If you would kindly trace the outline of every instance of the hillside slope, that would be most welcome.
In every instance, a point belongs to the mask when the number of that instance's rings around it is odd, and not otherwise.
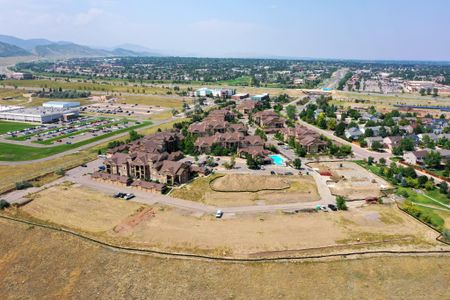
[[[0,57],[7,57],[22,56],[26,56],[31,55],[31,53],[25,50],[14,45],[9,44],[1,42],[0,43]]]

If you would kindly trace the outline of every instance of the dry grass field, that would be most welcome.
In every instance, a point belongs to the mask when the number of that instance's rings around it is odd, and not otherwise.
[[[127,202],[113,198],[85,187],[79,187],[69,184],[62,184],[42,191],[37,194],[30,195],[31,202],[23,207],[22,211],[38,219],[72,228],[95,233],[113,229],[119,222],[143,208],[141,204],[134,202]]]
[[[243,191],[250,192],[256,192],[266,190],[280,190],[287,189],[291,186],[288,180],[280,176],[266,176],[268,175],[257,176],[246,174],[230,174],[217,178],[211,182],[210,186],[216,191],[220,191],[239,192]]]
[[[380,257],[353,259],[345,258],[335,261],[234,264],[160,258],[115,252],[61,233],[6,221],[0,220],[0,268],[2,299],[145,299],[150,297],[156,299],[272,299],[276,298],[289,299],[449,299],[450,257],[415,257],[411,256],[395,257]]]
[[[189,104],[192,104],[192,99],[187,97],[170,96],[156,95],[150,95],[146,96],[125,96],[119,97],[118,102],[122,103],[133,104],[139,104],[153,106],[157,106],[170,108],[181,109],[184,101]]]
[[[422,247],[426,248],[436,246],[435,238],[436,233],[399,212],[396,208],[389,206],[375,206],[354,210],[350,212],[326,213],[305,213],[293,215],[286,215],[281,213],[250,215],[243,215],[217,220],[211,216],[193,216],[174,209],[165,208],[155,209],[155,216],[144,220],[131,229],[111,236],[126,237],[129,242],[148,247],[209,254],[223,256],[236,256],[240,257],[255,256],[274,256],[303,253],[305,251],[295,252],[300,249],[309,249],[315,253],[319,247],[331,247],[325,251],[338,251],[342,248],[346,249],[363,246],[371,249],[391,247]],[[357,245],[361,243],[376,243],[369,246]]]
[[[352,200],[364,199],[368,197],[378,197],[382,196],[382,191],[391,188],[390,184],[381,178],[375,175],[353,162],[323,162],[321,163],[314,163],[308,164],[313,168],[317,169],[321,171],[330,172],[332,175],[328,184],[332,194],[346,197],[347,199]]]
[[[10,212],[75,229],[121,244],[127,244],[154,249],[206,254],[221,256],[236,256],[240,257],[257,256],[276,256],[295,253],[301,250],[322,251],[321,247],[328,247],[325,251],[337,251],[356,247],[383,248],[394,246],[398,248],[431,248],[439,246],[435,240],[436,233],[401,212],[394,206],[370,206],[351,210],[347,212],[313,213],[303,213],[288,215],[281,213],[229,216],[219,220],[210,215],[205,215],[163,206],[147,206],[136,202],[114,199],[109,195],[80,186],[64,184],[47,189],[32,196],[33,201],[18,209]],[[376,243],[367,246],[363,243]]]
[[[438,98],[434,98],[430,96],[423,96],[411,94],[397,95],[390,95],[359,93],[340,92],[335,91],[333,95],[333,99],[332,104],[339,105],[346,107],[350,106],[367,107],[374,106],[380,109],[392,109],[394,105],[427,105],[434,106],[432,105],[441,106],[439,105],[448,106],[449,95]],[[355,99],[360,100],[365,100],[364,103],[360,102],[355,102]]]
[[[252,205],[263,202],[269,204],[304,202],[317,201],[319,197],[315,183],[313,178],[309,176],[277,176],[272,179],[268,179],[267,176],[249,175],[243,175],[239,176],[233,175],[227,175],[218,181],[220,190],[234,190],[242,188],[240,192],[221,192],[213,190],[210,185],[210,181],[222,175],[217,174],[209,177],[198,178],[191,183],[173,191],[170,196],[193,201],[197,201],[208,204],[222,206],[241,206]],[[254,193],[255,187],[260,187],[267,183],[265,189]],[[288,189],[276,190],[272,191],[268,189],[276,189],[289,185]],[[243,180],[242,176],[246,177]]]

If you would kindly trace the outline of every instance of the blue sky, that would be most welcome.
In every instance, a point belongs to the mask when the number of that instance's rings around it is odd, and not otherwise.
[[[113,47],[125,43],[137,44],[175,55],[224,56],[274,56],[328,58],[425,60],[450,60],[450,1],[442,0],[308,0],[229,0],[225,1],[139,0],[0,0],[0,33],[26,38],[40,37],[55,40],[68,40],[85,45]]]

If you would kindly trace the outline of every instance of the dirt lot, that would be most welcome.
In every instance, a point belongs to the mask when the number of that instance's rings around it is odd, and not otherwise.
[[[157,299],[295,299],[447,299],[449,295],[448,284],[450,277],[450,257],[384,257],[317,262],[233,264],[169,259],[118,253],[61,233],[0,220],[0,287],[3,299],[142,299],[150,297]]]
[[[371,173],[360,166],[352,162],[323,162],[321,163],[314,163],[308,164],[313,168],[317,169],[321,172],[330,172],[332,175],[328,184],[332,194],[342,196],[350,200],[364,199],[368,197],[380,197],[382,194],[382,190],[391,188],[390,184],[381,178]]]
[[[251,192],[256,192],[266,190],[280,190],[287,189],[291,186],[286,178],[281,176],[255,176],[247,174],[230,174],[218,178],[211,182],[210,185],[215,191],[221,191],[238,192],[242,191]]]
[[[348,212],[326,213],[305,213],[293,215],[275,214],[264,214],[248,216],[240,216],[218,220],[210,216],[197,217],[185,214],[175,209],[165,208],[161,210],[155,209],[155,217],[144,220],[128,231],[124,231],[119,235],[111,235],[127,237],[131,242],[147,246],[180,251],[191,251],[223,256],[265,256],[278,255],[283,253],[270,253],[289,250],[308,249],[320,247],[351,245],[361,243],[388,241],[392,240],[396,244],[405,246],[412,243],[428,248],[436,244],[435,239],[436,233],[417,223],[399,212],[396,208],[389,206],[375,206],[352,210]]]
[[[24,212],[36,218],[74,228],[95,233],[110,230],[122,220],[135,213],[144,207],[140,204],[135,202],[127,202],[118,200],[85,187],[78,187],[75,185],[69,185],[63,184],[59,186],[52,187],[30,197],[33,201],[22,208]]]
[[[309,176],[277,176],[269,180],[267,176],[253,175],[226,175],[225,178],[219,180],[217,187],[222,190],[229,188],[232,190],[253,190],[266,184],[266,189],[275,189],[288,186],[290,187],[286,189],[273,191],[267,190],[263,190],[256,192],[220,192],[212,190],[209,182],[218,176],[223,176],[221,174],[197,179],[195,181],[179,189],[174,190],[171,195],[174,197],[194,201],[199,201],[208,204],[220,206],[243,206],[252,205],[260,203],[273,204],[317,201],[319,197],[314,179]],[[238,176],[244,176],[243,178]]]
[[[279,254],[274,252],[331,246],[336,247],[353,247],[353,244],[387,241],[390,246],[405,247],[432,247],[436,245],[436,233],[402,213],[393,206],[371,206],[363,208],[353,209],[347,212],[307,213],[288,215],[280,213],[232,216],[219,220],[210,215],[203,215],[160,206],[149,207],[141,204],[114,199],[108,195],[73,185],[68,188],[63,185],[51,188],[37,194],[31,202],[18,210],[34,218],[81,230],[118,243],[128,243],[142,247],[225,256],[270,256]]]

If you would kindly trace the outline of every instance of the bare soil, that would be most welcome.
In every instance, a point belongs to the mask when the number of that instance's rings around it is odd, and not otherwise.
[[[370,197],[379,197],[383,195],[382,191],[391,188],[390,184],[381,178],[371,173],[355,163],[351,162],[323,162],[319,163],[311,163],[310,166],[317,169],[321,172],[330,172],[332,175],[328,184],[333,195],[342,196],[349,200],[358,200]]]
[[[135,202],[127,202],[121,199],[114,199],[110,196],[104,195],[86,187],[82,187],[74,185],[66,185],[61,185],[49,188],[31,196],[32,201],[23,207],[22,210],[35,218],[73,228],[91,232],[101,232],[110,230],[124,219],[142,209],[143,205]]]
[[[18,212],[30,217],[80,230],[106,240],[154,249],[225,256],[258,256],[269,252],[297,250],[324,247],[336,247],[360,245],[370,242],[381,243],[375,247],[418,248],[430,249],[439,246],[435,239],[438,234],[400,211],[394,206],[368,206],[361,208],[353,208],[345,212],[284,214],[280,212],[269,214],[227,216],[223,219],[217,219],[210,215],[195,214],[182,210],[160,206],[151,207],[135,202],[115,199],[108,195],[75,185],[63,185],[50,188],[33,196],[34,200],[19,209]]]

